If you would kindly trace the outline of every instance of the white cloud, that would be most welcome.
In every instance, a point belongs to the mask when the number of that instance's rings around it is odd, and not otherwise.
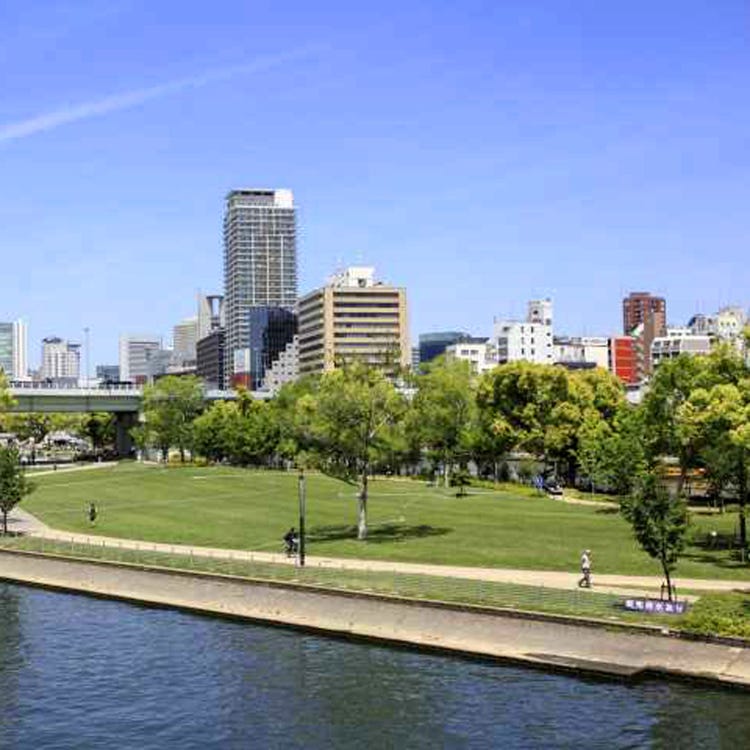
[[[39,133],[46,132],[67,124],[135,107],[150,101],[238,76],[264,71],[308,56],[322,49],[318,46],[309,46],[293,52],[259,58],[251,62],[208,71],[198,75],[174,80],[149,87],[122,92],[91,101],[65,107],[30,118],[0,126],[0,144],[28,137]]]

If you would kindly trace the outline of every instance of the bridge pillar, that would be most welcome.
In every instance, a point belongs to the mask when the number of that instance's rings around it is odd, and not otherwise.
[[[134,449],[134,442],[130,431],[138,424],[138,413],[134,412],[118,412],[116,415],[116,436],[115,445],[118,456],[122,458],[127,458],[132,456]]]

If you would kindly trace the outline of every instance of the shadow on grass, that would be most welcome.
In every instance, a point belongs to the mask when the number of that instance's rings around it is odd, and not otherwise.
[[[450,533],[454,529],[443,527],[435,527],[428,525],[414,525],[395,523],[384,523],[368,527],[367,543],[375,543],[405,541],[409,539],[441,536]],[[309,530],[307,536],[309,543],[336,541],[357,538],[357,527],[353,525],[338,525],[334,526],[319,526]]]
[[[681,555],[681,559],[715,566],[721,568],[735,570],[748,570],[748,563],[742,561],[738,550],[732,551],[728,557],[715,554],[720,551],[727,551],[715,549],[716,550],[701,552],[686,552]],[[693,549],[700,549],[701,545],[693,543]]]
[[[598,514],[603,514],[607,515],[618,514],[620,513],[620,506],[614,506],[612,507],[606,507],[597,508],[595,512]]]

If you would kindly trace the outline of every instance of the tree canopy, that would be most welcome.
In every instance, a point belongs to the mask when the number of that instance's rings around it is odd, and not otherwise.
[[[671,495],[653,472],[644,475],[636,492],[621,503],[622,513],[631,524],[636,539],[645,552],[660,562],[666,579],[668,598],[672,599],[673,588],[671,574],[685,543],[685,536],[689,521],[687,506],[683,498],[677,493]]]
[[[145,425],[143,437],[147,443],[156,446],[166,459],[170,446],[180,450],[181,459],[184,460],[186,450],[191,446],[193,423],[202,409],[204,400],[202,381],[197,377],[167,376],[145,387],[143,399],[144,403]]]
[[[18,450],[11,446],[0,446],[0,510],[3,520],[3,534],[7,534],[8,529],[7,518],[10,511],[28,494],[33,490],[33,486],[27,479],[20,463]]]

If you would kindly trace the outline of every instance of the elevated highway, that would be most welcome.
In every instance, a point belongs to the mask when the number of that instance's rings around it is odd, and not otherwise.
[[[117,384],[95,387],[64,386],[48,384],[14,382],[9,389],[14,401],[13,405],[7,410],[13,413],[77,413],[108,412],[116,415],[117,436],[116,440],[117,450],[120,455],[127,456],[132,452],[133,445],[130,431],[138,422],[143,403],[143,391],[140,387],[122,384]],[[237,398],[235,391],[205,390],[205,401],[233,400]],[[263,392],[251,392],[252,397],[260,399],[268,399],[270,394]]]

